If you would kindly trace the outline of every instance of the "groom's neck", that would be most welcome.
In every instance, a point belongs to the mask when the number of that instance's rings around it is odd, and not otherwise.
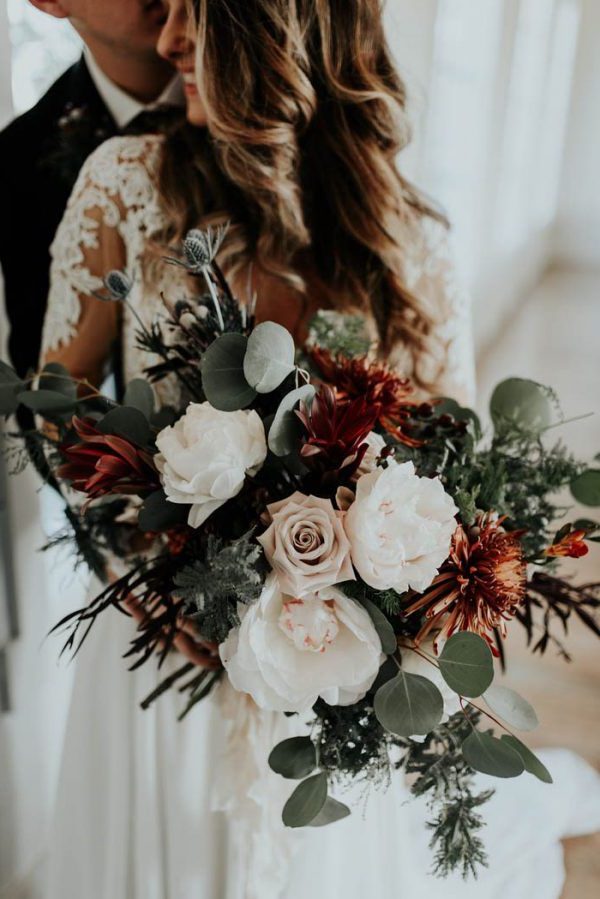
[[[174,71],[170,64],[158,56],[150,53],[146,56],[135,56],[130,53],[124,53],[117,48],[105,45],[100,42],[88,39],[86,43],[96,62],[105,75],[126,93],[142,103],[149,103],[155,100],[161,93],[173,76]]]

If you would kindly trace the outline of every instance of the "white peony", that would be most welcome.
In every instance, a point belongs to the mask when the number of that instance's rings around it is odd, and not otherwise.
[[[420,592],[429,587],[438,572],[439,567],[449,556],[451,538],[456,526],[455,515],[459,511],[437,477],[432,479],[417,476],[412,462],[400,464],[391,461],[386,468],[378,468],[358,479],[355,499],[345,514],[345,529],[352,547],[352,561],[362,579],[376,590],[395,589],[399,594],[411,589]]]
[[[300,598],[282,593],[276,575],[271,573],[257,602],[249,606],[239,605],[241,624],[231,632],[220,648],[220,654],[232,685],[237,691],[249,693],[260,708],[277,711],[302,712],[310,709],[319,696],[332,705],[350,705],[362,698],[374,681],[384,657],[381,650],[381,643],[370,617],[361,605],[332,586]]]
[[[247,474],[254,475],[263,464],[267,454],[267,446],[263,423],[256,412],[243,410],[231,412],[218,411],[208,401],[200,404],[190,403],[184,415],[172,426],[165,427],[158,435],[156,441],[159,452],[155,460],[167,498],[171,502],[191,505],[188,522],[191,527],[197,528],[217,509],[240,492]]]

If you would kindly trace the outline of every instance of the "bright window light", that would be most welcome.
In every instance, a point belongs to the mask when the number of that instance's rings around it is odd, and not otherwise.
[[[493,129],[493,102],[496,86],[505,4],[500,0],[440,0],[435,30],[434,51],[429,112],[424,142],[425,154],[420,181],[431,195],[442,204],[453,224],[458,265],[466,279],[472,283],[476,275],[480,253],[482,197],[485,188]]]
[[[575,54],[579,11],[578,5],[570,0],[521,0],[515,40],[506,110],[496,206],[496,240],[498,251],[507,254],[515,251],[552,219],[555,211]]]
[[[551,223],[556,215],[559,196],[562,164],[568,120],[571,93],[576,60],[576,55],[581,9],[578,0],[559,0],[556,14],[540,133],[539,162],[533,208],[534,223],[541,230]]]

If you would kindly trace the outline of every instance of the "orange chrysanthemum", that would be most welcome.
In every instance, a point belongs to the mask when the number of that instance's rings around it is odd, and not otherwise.
[[[379,409],[378,423],[399,441],[410,446],[420,446],[423,442],[411,436],[409,422],[412,412],[420,404],[411,398],[414,389],[409,379],[400,377],[385,365],[369,361],[367,357],[347,358],[341,355],[335,356],[327,350],[314,346],[310,351],[310,356],[326,382],[334,388],[337,398],[341,400],[351,400],[363,398],[368,406],[378,405]]]
[[[520,537],[522,532],[505,532],[501,525],[503,520],[483,516],[476,527],[467,530],[459,524],[452,539],[450,556],[428,590],[409,605],[406,614],[424,611],[426,619],[416,639],[420,641],[434,629],[440,629],[433,644],[457,631],[471,631],[486,639],[495,655],[499,654],[492,637],[495,630],[506,636],[506,622],[514,616],[526,593],[526,569]]]

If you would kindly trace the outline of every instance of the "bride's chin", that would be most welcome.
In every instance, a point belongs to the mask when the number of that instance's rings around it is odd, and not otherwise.
[[[207,118],[204,109],[198,104],[192,103],[188,103],[186,113],[187,120],[191,125],[198,126],[205,126],[207,122]]]

